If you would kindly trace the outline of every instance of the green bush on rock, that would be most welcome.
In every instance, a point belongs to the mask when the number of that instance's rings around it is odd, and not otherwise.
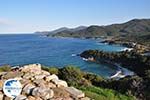
[[[5,66],[0,66],[0,72],[6,72],[11,71],[11,67],[8,65],[3,65]]]
[[[58,75],[59,71],[59,69],[55,67],[50,67],[42,66],[42,69],[49,72],[49,73]]]
[[[61,68],[59,72],[59,77],[67,81],[69,85],[74,85],[75,86],[79,84],[83,78],[83,72],[80,72],[82,71],[78,68],[73,66],[66,66],[68,67]]]

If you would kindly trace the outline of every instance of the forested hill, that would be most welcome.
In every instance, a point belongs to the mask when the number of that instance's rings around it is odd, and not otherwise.
[[[48,34],[48,36],[53,36],[70,37],[84,38],[107,37],[112,37],[116,39],[127,40],[127,41],[129,40],[137,42],[146,43],[150,43],[150,19],[135,19],[131,20],[125,23],[119,24],[114,24],[106,26],[95,26],[93,25],[86,28],[84,28],[80,30],[72,31],[66,30],[60,31],[54,34]]]

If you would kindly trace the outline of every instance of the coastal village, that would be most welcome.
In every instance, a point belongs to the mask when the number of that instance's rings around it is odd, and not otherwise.
[[[82,92],[83,91],[77,89],[74,87],[68,86],[67,82],[63,80],[60,80],[58,76],[54,74],[52,74],[46,71],[41,69],[41,65],[39,64],[29,64],[31,65],[26,65],[22,67],[12,67],[11,71],[7,72],[1,72],[0,75],[1,80],[0,81],[0,100],[12,100],[12,98],[10,98],[4,94],[3,87],[5,81],[9,79],[15,79],[19,80],[22,86],[22,89],[21,94],[14,98],[13,100],[90,100],[90,98],[84,96],[86,95]]]

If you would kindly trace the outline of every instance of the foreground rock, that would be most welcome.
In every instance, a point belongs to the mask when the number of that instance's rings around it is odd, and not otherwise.
[[[63,89],[67,90],[66,91],[70,93],[73,98],[77,98],[76,99],[85,97],[85,94],[81,91],[73,87],[67,87]]]
[[[7,79],[14,78],[18,80],[19,80],[22,85],[22,90],[21,94],[14,99],[15,100],[91,100],[87,97],[85,97],[85,94],[81,91],[73,87],[68,87],[68,85],[66,81],[62,80],[59,79],[57,75],[53,74],[52,75],[48,72],[41,69],[41,65],[39,64],[29,64],[31,65],[26,65],[22,67],[18,68],[17,67],[14,71],[12,68],[12,71],[2,74],[1,73],[0,88],[0,100],[12,100],[4,94],[2,89],[3,85],[3,84]]]
[[[45,87],[37,87],[33,89],[32,94],[32,95],[36,97],[37,96],[45,100],[53,98],[54,94],[53,90]]]

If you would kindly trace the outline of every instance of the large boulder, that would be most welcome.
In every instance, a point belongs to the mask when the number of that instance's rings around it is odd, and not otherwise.
[[[81,91],[73,87],[65,87],[64,89],[68,92],[69,92],[72,97],[76,99],[77,99],[85,97],[85,94]]]
[[[30,65],[26,65],[21,68],[21,71],[24,72],[28,72],[36,74],[40,74],[41,72],[41,64],[28,64]]]
[[[12,98],[5,96],[4,96],[2,100],[12,100]]]
[[[6,74],[2,76],[2,79],[8,79],[12,78],[21,77],[23,76],[23,72],[17,71],[10,71],[12,72],[7,72]]]
[[[24,79],[30,79],[31,81],[32,77],[33,79],[35,75],[34,75],[30,73],[28,73],[26,72],[23,76]]]
[[[54,94],[54,98],[65,98],[70,97],[70,95],[67,91],[62,88],[53,88]]]
[[[35,86],[32,84],[26,84],[28,85],[24,86],[22,93],[29,95],[30,95],[32,91],[36,86]]]
[[[49,88],[55,88],[56,86],[54,83],[48,82],[47,85]]]
[[[50,100],[75,100],[73,98],[69,97],[64,98],[60,97],[58,98],[54,98]]]
[[[28,100],[44,100],[42,98],[38,97],[28,96]]]
[[[40,86],[42,84],[47,84],[45,83],[47,82],[42,79],[37,79],[32,82],[38,86]]]
[[[57,75],[53,74],[52,75],[46,76],[45,79],[47,82],[52,81],[50,80],[57,79],[58,80],[59,79]]]
[[[36,98],[32,96],[28,96],[28,100],[36,100]]]
[[[20,80],[20,82],[22,86],[23,87],[28,84],[32,82],[31,80],[26,79],[22,78],[24,79]]]
[[[4,82],[4,80],[0,80],[0,90],[2,90]]]
[[[18,96],[13,100],[28,100],[26,96],[22,95],[20,95]]]
[[[37,79],[44,79],[45,76],[46,78],[46,75],[42,74],[38,75],[35,75],[34,78]]]
[[[87,97],[84,97],[79,100],[91,100],[91,99]]]
[[[50,75],[50,73],[46,71],[42,70],[41,73],[43,75],[48,75],[46,76]]]
[[[7,74],[7,72],[0,72],[0,76]]]
[[[48,88],[41,87],[37,87],[33,89],[32,94],[32,95],[36,97],[40,97],[45,100],[48,99],[52,98],[54,95],[54,94],[53,90],[52,90]]]
[[[3,100],[4,95],[0,92],[0,100]]]
[[[57,79],[53,79],[52,82],[58,86],[56,87],[68,87],[68,85],[66,81],[61,80]]]

